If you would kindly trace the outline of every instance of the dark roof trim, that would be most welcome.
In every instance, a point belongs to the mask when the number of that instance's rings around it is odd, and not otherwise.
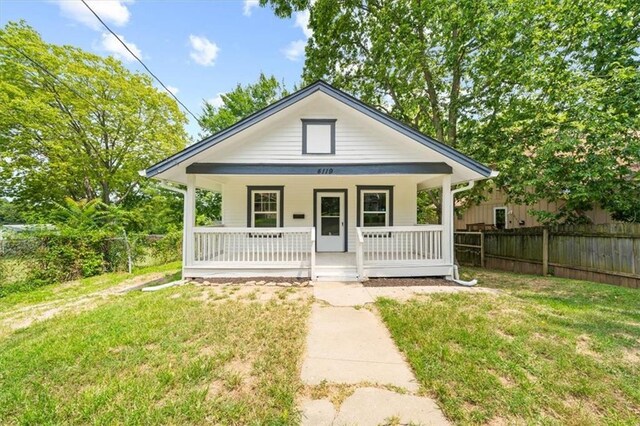
[[[320,80],[288,96],[249,116],[235,124],[190,146],[168,158],[148,168],[145,172],[146,176],[152,177],[178,164],[236,134],[258,122],[294,104],[300,100],[318,91],[322,92],[352,107],[366,115],[382,123],[453,160],[486,177],[491,175],[491,169],[446,145],[367,105],[354,97],[343,92]]]
[[[452,167],[442,162],[417,162],[415,163],[348,164],[262,164],[228,163],[193,163],[186,168],[187,174],[245,175],[368,175],[403,174],[452,174]]]

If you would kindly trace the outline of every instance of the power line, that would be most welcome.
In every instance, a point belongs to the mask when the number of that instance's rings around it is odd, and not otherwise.
[[[171,91],[168,88],[147,66],[129,47],[101,18],[87,3],[85,0],[81,0],[82,2],[97,19],[125,48],[145,69],[178,103],[200,124],[201,123],[198,117],[187,108],[187,106],[179,100],[175,94]]]
[[[0,39],[5,43],[11,48],[23,56],[41,70],[51,77],[56,81],[64,86],[78,97],[94,107],[97,108],[95,104],[91,101],[85,97],[72,87],[65,82],[61,80],[44,66],[24,52],[23,50],[17,47],[1,36],[0,35]]]

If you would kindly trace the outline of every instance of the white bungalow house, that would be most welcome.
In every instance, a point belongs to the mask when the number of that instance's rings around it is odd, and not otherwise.
[[[496,175],[492,170],[455,150],[419,132],[322,81],[318,81],[290,95],[230,127],[194,144],[145,170],[144,174],[174,188],[176,184],[185,185],[183,276],[187,278],[280,276],[303,277],[315,280],[363,280],[369,277],[454,276],[452,185],[486,179]],[[222,196],[222,226],[200,228],[194,224],[196,187],[219,192]],[[417,225],[417,192],[435,186],[443,189],[442,224]]]

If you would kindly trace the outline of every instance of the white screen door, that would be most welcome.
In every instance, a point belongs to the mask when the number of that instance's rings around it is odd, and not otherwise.
[[[345,252],[345,239],[346,235],[345,230],[345,194],[341,192],[318,192],[316,196],[316,228],[317,252]]]

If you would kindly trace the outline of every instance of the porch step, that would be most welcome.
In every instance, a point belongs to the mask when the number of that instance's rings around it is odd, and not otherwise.
[[[359,281],[359,279],[356,268],[351,267],[339,266],[317,266],[315,271],[316,281],[328,282],[329,281],[340,281],[355,282]]]

